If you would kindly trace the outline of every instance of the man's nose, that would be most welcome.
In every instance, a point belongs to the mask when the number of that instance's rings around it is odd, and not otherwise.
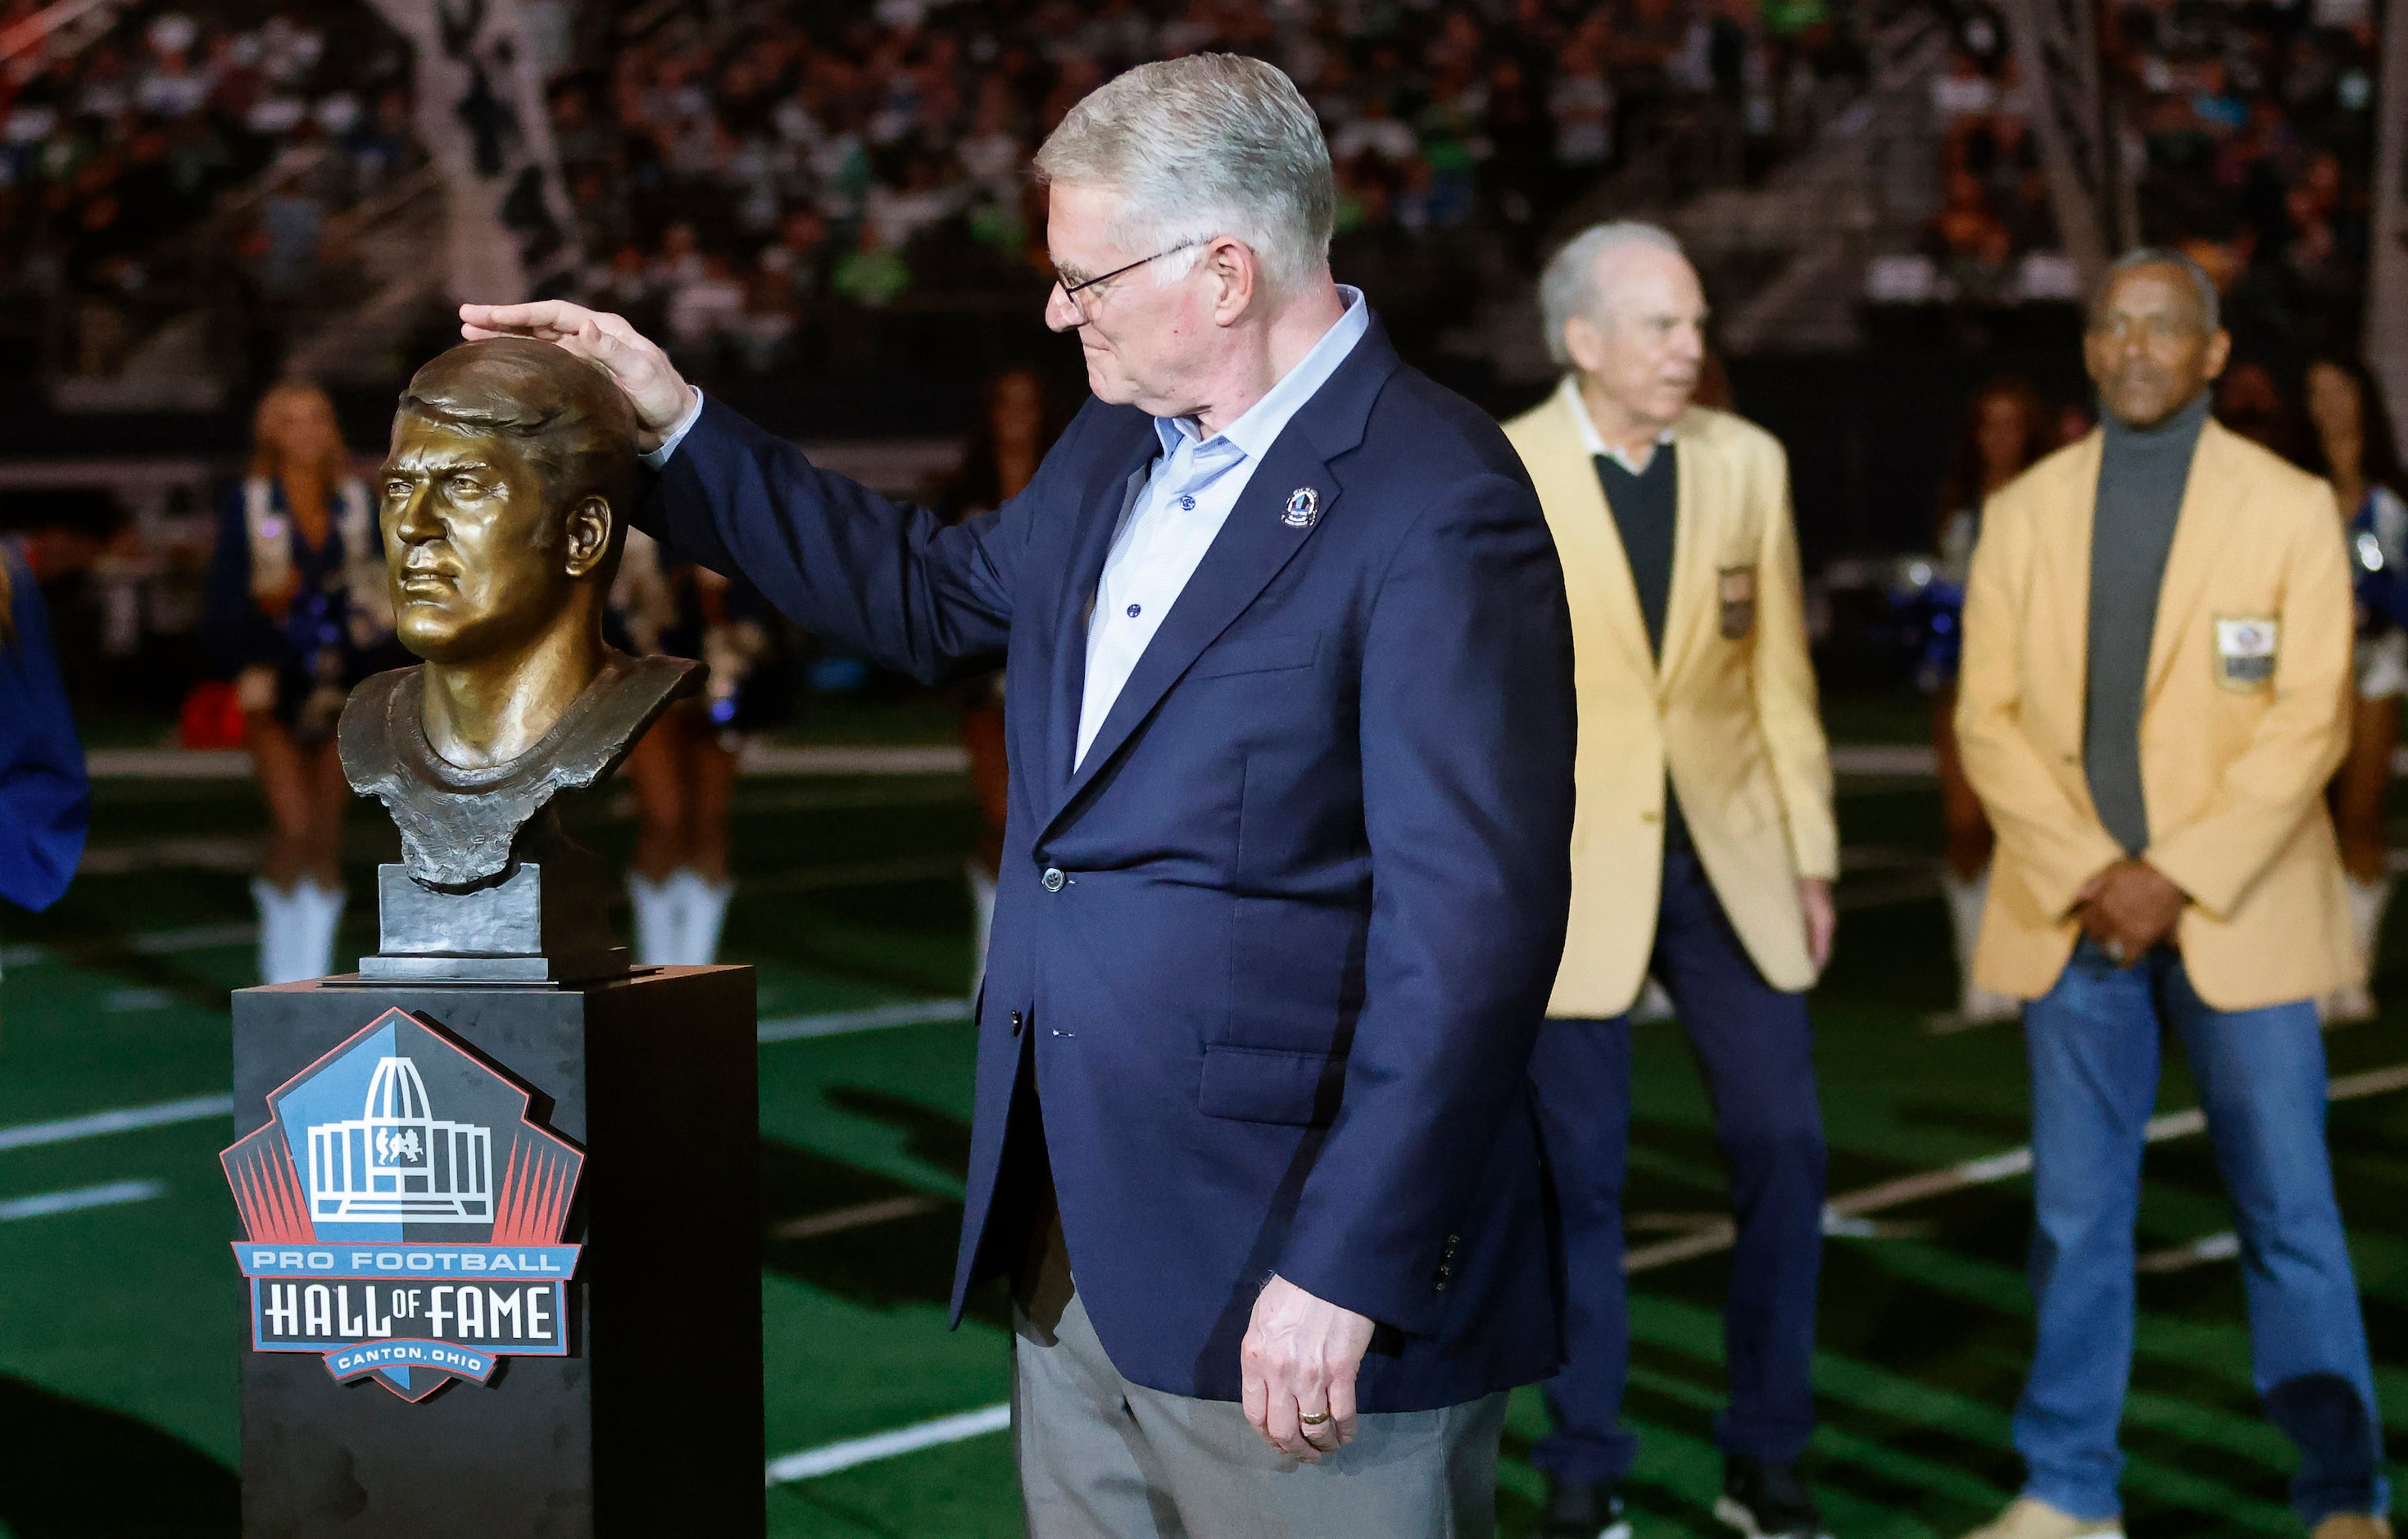
[[[1076,305],[1068,296],[1062,283],[1057,280],[1050,289],[1043,314],[1044,323],[1053,332],[1061,333],[1075,330],[1083,321]]]

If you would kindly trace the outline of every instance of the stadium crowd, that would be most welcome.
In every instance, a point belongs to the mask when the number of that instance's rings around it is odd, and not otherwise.
[[[2374,35],[2369,7],[2353,0],[2237,6],[2191,0],[2128,0],[2109,9],[2108,64],[2128,137],[2122,152],[2142,159],[2136,208],[2143,239],[2182,247],[2218,279],[2242,349],[2333,347],[2354,335],[2364,270],[2373,133]],[[1939,209],[1925,245],[1948,295],[1977,305],[2068,295],[2033,281],[2030,259],[2058,244],[2033,122],[2041,105],[2010,50],[2004,17],[1985,5],[1958,14],[1948,69],[1931,81],[1931,104],[1942,142]]]
[[[58,362],[79,374],[107,374],[141,335],[137,318],[162,286],[208,273],[238,279],[271,297],[299,291],[315,269],[329,213],[377,189],[419,156],[410,130],[407,50],[366,7],[291,7],[245,26],[169,8],[130,7],[99,36],[36,36],[51,22],[36,0],[16,0],[0,10],[0,31],[18,50],[12,66],[0,72],[0,295],[69,327],[52,338],[67,350]],[[228,202],[227,194],[248,183],[254,194]]]
[[[1854,43],[1823,0],[1520,0],[1509,6],[1362,4],[1359,0],[1194,0],[1182,6],[1054,1],[943,8],[889,0],[824,30],[774,12],[730,30],[671,28],[620,50],[609,69],[569,72],[552,90],[554,137],[589,244],[588,296],[651,324],[688,362],[766,366],[817,309],[832,302],[868,308],[982,296],[1019,305],[1045,281],[1040,208],[1021,171],[1030,151],[1079,97],[1130,64],[1213,49],[1270,58],[1304,85],[1329,139],[1340,186],[1336,263],[1396,320],[1434,324],[1475,296],[1462,272],[1533,274],[1544,233],[1568,205],[1651,138],[1682,131],[1707,147],[1706,179],[1739,180],[1802,137],[1816,80],[1860,68]]]

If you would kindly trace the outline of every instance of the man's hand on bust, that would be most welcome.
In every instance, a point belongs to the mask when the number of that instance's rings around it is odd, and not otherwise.
[[[463,338],[471,341],[504,336],[519,336],[555,343],[574,354],[600,364],[632,403],[638,422],[638,448],[647,453],[656,449],[694,407],[695,394],[663,350],[617,315],[595,311],[566,301],[551,300],[511,305],[462,304],[459,310]]]
[[[2188,899],[2176,885],[2143,860],[2127,858],[2105,869],[2081,889],[2075,912],[2086,934],[2122,966],[2133,965],[2172,934]]]
[[[1373,1333],[1373,1322],[1366,1316],[1321,1300],[1275,1275],[1258,1297],[1240,1350],[1243,1409],[1248,1420],[1276,1450],[1313,1464],[1354,1439],[1356,1431],[1355,1377]],[[1308,1425],[1303,1418],[1323,1416],[1326,1420]]]

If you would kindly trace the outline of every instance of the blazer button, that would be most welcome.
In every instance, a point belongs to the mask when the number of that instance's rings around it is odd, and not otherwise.
[[[1024,1012],[1012,1011],[1009,1017],[1009,1027],[1010,1034],[1018,1036],[1025,1025]]]
[[[1057,893],[1063,889],[1068,880],[1064,871],[1057,867],[1049,867],[1043,872],[1040,881],[1044,890],[1050,893]]]

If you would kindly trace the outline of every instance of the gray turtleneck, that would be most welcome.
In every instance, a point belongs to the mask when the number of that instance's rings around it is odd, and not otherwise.
[[[2146,672],[2162,580],[2199,436],[2210,414],[2211,397],[2205,393],[2157,426],[2134,430],[2103,412],[2104,447],[2095,502],[2088,614],[2084,760],[2088,789],[2104,827],[2132,856],[2148,845],[2149,827],[2141,773],[2140,732]]]

